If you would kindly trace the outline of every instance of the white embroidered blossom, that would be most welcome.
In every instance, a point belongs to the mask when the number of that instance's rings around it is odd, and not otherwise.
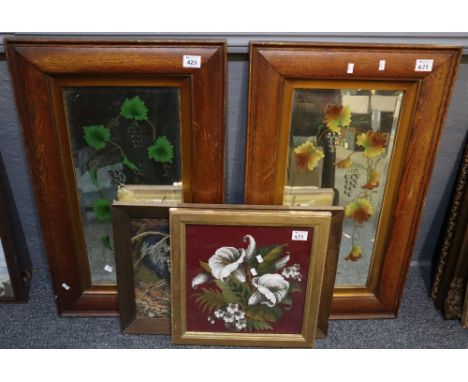
[[[295,264],[289,267],[284,268],[281,274],[287,279],[289,279],[296,280],[300,282],[302,280],[302,276],[300,272],[300,264]]]
[[[250,297],[248,303],[250,305],[263,304],[272,307],[280,303],[287,295],[289,288],[289,282],[282,277],[284,276],[274,273],[276,274],[266,274],[252,279],[252,283],[257,289]]]

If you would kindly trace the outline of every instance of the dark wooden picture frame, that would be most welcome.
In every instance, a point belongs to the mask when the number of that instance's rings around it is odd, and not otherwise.
[[[184,200],[188,202],[223,203],[224,162],[224,124],[226,53],[225,41],[178,41],[87,39],[44,39],[18,38],[5,40],[5,48],[13,83],[45,244],[59,312],[63,315],[117,315],[117,290],[115,285],[92,285],[87,261],[82,228],[78,221],[79,211],[72,162],[65,131],[61,91],[64,86],[81,84],[85,86],[110,86],[149,85],[166,81],[181,90],[182,168]],[[183,55],[195,55],[201,57],[201,68],[183,67]]]
[[[133,203],[115,202],[112,207],[112,216],[114,235],[114,246],[115,250],[117,279],[120,319],[122,332],[126,334],[170,334],[170,310],[167,318],[161,318],[139,317],[137,314],[137,305],[135,291],[135,287],[134,264],[132,242],[132,219],[167,219],[168,229],[169,227],[169,210],[171,206],[176,206],[176,204],[157,204],[149,205],[145,203]]]
[[[171,276],[172,300],[172,337],[174,343],[187,344],[232,345],[303,347],[313,346],[314,338],[326,337],[335,272],[329,268],[337,257],[343,216],[343,211],[341,207],[321,208],[299,208],[272,206],[237,206],[233,205],[196,207],[183,204],[170,209],[172,272]],[[304,313],[300,334],[278,334],[258,332],[233,332],[229,333],[217,332],[189,331],[187,326],[189,314],[187,304],[188,288],[186,278],[190,276],[187,272],[188,255],[187,250],[191,248],[186,241],[186,228],[200,226],[209,227],[223,226],[219,228],[230,227],[235,230],[241,227],[259,227],[265,232],[270,227],[285,229],[285,227],[313,227],[312,256],[309,270],[314,271],[307,276],[307,297],[305,301]],[[307,254],[301,253],[301,257]]]
[[[29,284],[29,280],[31,276],[31,266],[29,256],[17,213],[8,184],[5,169],[3,163],[0,157],[0,236],[2,248],[4,254],[9,276],[9,286],[13,295],[0,297],[0,303],[24,303],[28,301]]]
[[[394,149],[395,168],[389,182],[392,192],[386,193],[376,245],[377,250],[366,287],[335,288],[332,309],[332,318],[391,318],[397,315],[406,276],[437,147],[462,51],[460,47],[436,46],[422,46],[292,43],[252,42],[250,48],[249,111],[247,133],[245,182],[244,194],[246,204],[281,204],[283,200],[287,139],[290,123],[288,107],[291,103],[284,94],[298,82],[307,83],[318,81],[325,85],[337,81],[364,84],[368,82],[393,84],[399,82],[405,86],[412,112],[406,113],[401,124],[406,126],[403,142]],[[431,71],[416,71],[415,66],[418,59],[433,60]],[[380,60],[385,60],[384,70],[379,70]]]

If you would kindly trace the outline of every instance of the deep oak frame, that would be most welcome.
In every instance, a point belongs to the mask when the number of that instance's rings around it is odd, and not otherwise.
[[[249,111],[247,133],[246,162],[244,195],[246,203],[259,204],[280,204],[282,200],[286,156],[284,150],[286,146],[285,135],[289,130],[290,118],[290,100],[284,95],[296,82],[315,87],[314,83],[333,84],[347,82],[351,88],[366,83],[380,83],[384,86],[392,86],[396,83],[406,84],[406,95],[403,107],[416,106],[403,112],[400,126],[408,126],[399,146],[395,145],[393,162],[399,164],[398,168],[391,168],[390,175],[392,192],[386,194],[378,230],[382,232],[376,243],[382,253],[374,260],[367,287],[335,288],[332,309],[332,318],[391,318],[397,315],[406,276],[437,147],[462,51],[460,47],[409,45],[337,44],[252,42],[250,48]],[[432,71],[414,71],[417,59],[433,60]],[[379,70],[379,62],[385,59],[385,70]],[[348,63],[354,63],[353,73],[348,73]]]
[[[74,174],[70,172],[71,156],[64,133],[63,101],[59,90],[67,84],[129,86],[133,84],[178,83],[181,90],[181,125],[187,129],[182,132],[182,174],[189,177],[183,184],[185,201],[199,203],[222,203],[224,190],[224,163],[219,158],[224,156],[224,124],[226,56],[226,46],[224,41],[193,41],[106,39],[43,39],[17,38],[5,40],[5,48],[12,78],[41,225],[59,312],[63,315],[117,315],[117,291],[114,285],[92,286],[89,275],[88,264],[84,260],[82,227],[76,223],[77,200]],[[201,68],[187,68],[182,65],[183,55],[197,55],[201,57]]]
[[[325,285],[326,281],[327,256],[333,257],[333,251],[337,251],[337,247],[331,244],[331,234],[334,229],[341,228],[342,216],[338,225],[333,217],[334,213],[324,208],[320,211],[277,208],[272,210],[259,206],[247,206],[243,208],[224,206],[220,208],[210,208],[206,205],[201,208],[186,208],[179,206],[170,210],[171,254],[172,271],[171,276],[172,312],[172,339],[175,344],[232,345],[255,346],[308,347],[313,346],[314,340],[319,329],[318,324],[322,318],[323,298],[327,293]],[[303,320],[301,334],[241,333],[195,332],[186,330],[186,318],[188,313],[186,309],[187,287],[185,282],[186,250],[185,228],[187,224],[220,225],[236,225],[278,227],[302,227],[306,226],[314,228],[314,238],[312,244]],[[331,291],[328,295],[329,303],[331,299]],[[324,333],[318,333],[318,337],[322,337]]]

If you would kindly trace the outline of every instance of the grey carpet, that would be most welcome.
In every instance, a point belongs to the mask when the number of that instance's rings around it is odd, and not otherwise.
[[[169,336],[121,335],[118,318],[59,318],[57,314],[48,274],[43,270],[38,270],[34,273],[29,303],[16,305],[0,304],[0,348],[169,348],[173,347]],[[328,338],[317,341],[317,348],[468,348],[468,330],[463,329],[458,321],[444,321],[427,296],[428,268],[412,267],[409,274],[398,319],[382,320],[353,320],[331,321]]]

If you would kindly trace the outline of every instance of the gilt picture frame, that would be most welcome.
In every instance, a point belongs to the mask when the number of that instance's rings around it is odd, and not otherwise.
[[[331,211],[268,210],[251,206],[243,210],[239,208],[203,209],[178,207],[170,209],[172,272],[172,339],[175,344],[304,347],[313,347],[322,299],[327,255],[331,230],[333,217]],[[267,288],[275,290],[269,294]]]
[[[391,318],[397,315],[415,237],[436,151],[461,55],[461,47],[439,46],[252,42],[250,48],[249,110],[248,117],[244,197],[247,204],[295,204],[295,196],[290,193],[296,187],[335,188],[334,204],[345,206],[345,216],[332,309],[332,318]]]
[[[174,197],[193,203],[222,203],[224,191],[224,86],[226,66],[226,47],[224,41],[191,41],[112,39],[47,39],[25,38],[5,39],[5,48],[13,83],[18,110],[59,313],[64,316],[73,315],[118,315],[117,291],[112,239],[110,206],[121,184],[153,184],[168,189],[167,199]],[[198,56],[199,67],[184,67],[184,55]]]

